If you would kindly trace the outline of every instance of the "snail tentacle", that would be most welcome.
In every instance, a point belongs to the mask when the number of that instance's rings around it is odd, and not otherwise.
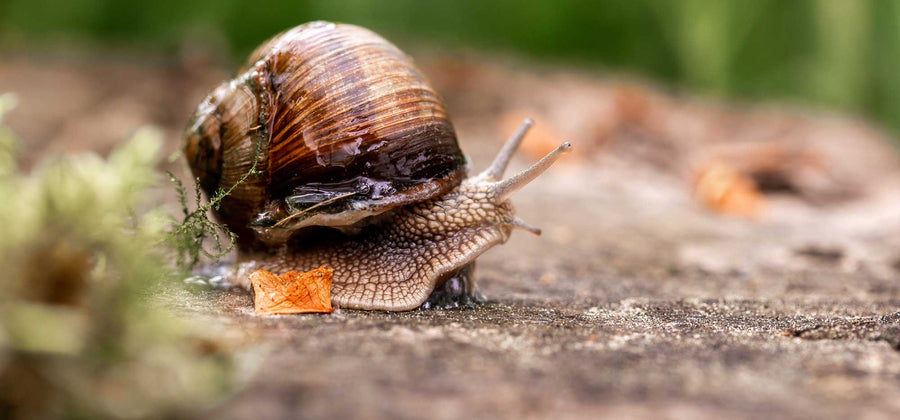
[[[542,230],[539,228],[531,225],[526,222],[518,217],[513,217],[511,221],[509,222],[512,226],[520,228],[533,234],[539,237],[542,233]]]
[[[517,150],[527,132],[533,124],[532,118],[526,118],[521,124],[511,137],[507,140],[502,148],[498,153],[491,165],[478,176],[493,180],[500,180],[513,156]]]
[[[568,153],[572,147],[569,142],[565,142],[559,146],[528,168],[507,179],[493,183],[491,188],[498,202],[506,201],[511,195],[529,183],[545,171],[557,160],[565,153]]]

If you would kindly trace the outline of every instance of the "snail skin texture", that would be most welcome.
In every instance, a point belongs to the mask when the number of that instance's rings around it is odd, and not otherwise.
[[[506,242],[515,226],[539,235],[540,231],[516,218],[509,196],[542,173],[571,146],[566,142],[529,168],[505,180],[502,174],[531,123],[526,120],[501,150],[489,168],[476,176],[466,177],[466,163],[443,103],[407,55],[373,32],[353,25],[312,22],[290,29],[258,47],[236,77],[215,89],[197,108],[186,131],[184,151],[193,173],[207,194],[234,187],[215,212],[217,217],[238,236],[238,262],[229,275],[231,282],[248,286],[248,274],[260,268],[280,274],[289,270],[306,271],[324,265],[334,268],[332,303],[343,308],[401,311],[420,307],[451,306],[472,296],[474,259],[491,247]]]

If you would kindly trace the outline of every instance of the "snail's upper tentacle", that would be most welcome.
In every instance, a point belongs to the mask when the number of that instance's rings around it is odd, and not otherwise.
[[[510,161],[517,150],[527,132],[533,124],[532,118],[526,118],[510,138],[506,142],[489,167],[478,176],[496,181],[501,179]]]
[[[505,201],[514,193],[529,183],[545,171],[557,160],[565,153],[569,152],[572,146],[569,142],[565,142],[526,169],[507,179],[493,183],[491,189],[497,202],[501,202]]]

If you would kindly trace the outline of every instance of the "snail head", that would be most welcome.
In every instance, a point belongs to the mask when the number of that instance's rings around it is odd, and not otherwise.
[[[527,132],[533,123],[531,119],[526,119],[504,145],[490,166],[478,175],[465,179],[458,188],[431,203],[424,203],[413,210],[423,218],[423,226],[419,226],[417,230],[427,235],[442,236],[466,230],[473,230],[472,236],[477,236],[478,231],[484,229],[499,230],[501,242],[505,242],[513,228],[520,228],[536,235],[541,235],[541,229],[530,225],[516,216],[510,198],[514,193],[532,181],[545,171],[564,154],[570,152],[572,147],[570,143],[565,142],[528,168],[508,178],[503,179],[504,172]]]

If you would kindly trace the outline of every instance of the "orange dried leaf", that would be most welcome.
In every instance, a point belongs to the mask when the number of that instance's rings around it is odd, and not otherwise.
[[[329,313],[334,311],[331,305],[331,287],[333,279],[333,269],[323,266],[303,274],[292,270],[278,277],[269,271],[261,270],[253,272],[249,277],[254,293],[255,313],[263,315],[303,313]]]

